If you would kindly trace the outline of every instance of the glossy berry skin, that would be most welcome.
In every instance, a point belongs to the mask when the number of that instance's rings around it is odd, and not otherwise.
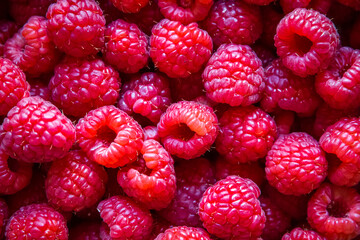
[[[325,240],[325,238],[323,237],[318,233],[316,231],[304,229],[298,227],[296,228],[295,228],[288,233],[284,234],[281,240]]]
[[[206,95],[213,101],[221,103],[226,103],[232,106],[247,106],[256,103],[261,99],[261,95],[265,85],[263,81],[264,73],[261,60],[256,55],[248,45],[224,44],[217,49],[208,62],[202,75]]]
[[[150,39],[150,56],[157,68],[162,72],[173,78],[179,77],[183,78],[199,71],[202,67],[209,59],[213,50],[212,39],[206,31],[200,29],[196,23],[191,23],[188,25],[184,25],[179,22],[166,19],[163,19],[153,27]]]
[[[329,165],[328,174],[328,178],[331,183],[340,186],[352,187],[356,185],[360,182],[360,162],[354,162],[356,163],[342,161],[334,154],[327,154],[326,157]]]
[[[317,188],[325,178],[327,174],[327,163],[324,152],[322,151],[318,142],[308,134],[299,132],[294,132],[287,135],[282,135],[277,139],[266,157],[266,177],[270,184],[276,188],[283,194],[298,195],[306,194]]]
[[[129,239],[138,240],[146,239],[150,236],[152,228],[153,220],[149,210],[142,207],[130,199],[126,197],[122,196],[114,196],[99,203],[98,210],[103,221],[106,226],[109,230],[109,234],[112,239],[121,240],[125,240]]]
[[[56,46],[67,54],[76,57],[83,57],[89,55],[93,55],[100,51],[104,44],[105,19],[102,10],[94,0],[61,0],[51,5],[48,9],[46,16],[48,20],[48,31]]]
[[[4,46],[7,40],[13,36],[18,30],[18,27],[15,22],[10,21],[6,20],[0,20],[0,57],[2,57],[4,52]]]
[[[63,215],[56,211],[51,207],[46,204],[32,204],[23,207],[13,214],[9,220],[6,227],[6,239],[11,240],[33,240],[37,239],[42,240],[68,240],[68,229]]]
[[[265,223],[265,212],[261,209],[259,199],[260,191],[255,183],[248,179],[235,176],[230,176],[225,179],[219,181],[214,185],[206,190],[199,204],[199,214],[204,226],[209,233],[224,239],[257,239],[262,233]]]
[[[157,126],[159,135],[162,143],[167,151],[171,154],[183,159],[190,159],[198,157],[205,153],[211,146],[215,140],[219,130],[217,117],[214,113],[212,108],[202,104],[191,101],[180,101],[169,106],[166,111],[161,117]]]
[[[0,237],[3,237],[4,233],[4,231],[7,219],[8,219],[9,215],[8,207],[6,202],[1,197],[0,200]]]
[[[297,75],[303,77],[316,74],[322,69],[326,68],[336,51],[339,45],[339,35],[333,23],[324,15],[314,10],[309,10],[302,8],[297,8],[282,19],[278,25],[275,37],[275,44],[278,56],[282,59],[283,64]]]
[[[85,117],[79,120],[76,129],[77,140],[81,149],[85,152],[89,159],[96,162],[101,165],[114,168],[125,165],[134,161],[135,161],[141,149],[143,142],[143,133],[141,128],[138,123],[127,114],[121,110],[113,106],[103,106],[87,113]]]
[[[266,156],[267,153],[273,144],[277,136],[276,125],[272,117],[259,108],[252,106],[246,107],[238,107],[227,109],[219,120],[220,128],[219,134],[216,140],[216,149],[220,154],[224,156],[225,160],[233,164],[255,161]]]
[[[53,103],[61,109],[63,110],[64,114],[70,116],[81,117],[91,110],[107,105],[111,105],[115,103],[119,95],[119,91],[121,84],[121,80],[117,71],[110,66],[104,63],[101,59],[83,58],[78,58],[66,57],[62,62],[55,67],[54,74],[50,81],[48,86],[51,92],[51,98]]]
[[[16,106],[11,109],[4,120],[1,131],[3,135],[2,140],[1,149],[11,157],[26,162],[35,162],[39,163],[50,162],[63,157],[72,146],[75,141],[75,129],[71,121],[62,114],[53,104],[38,97],[27,97],[18,102]]]
[[[148,4],[149,0],[111,0],[111,1],[116,8],[125,13],[136,13],[138,12],[144,7]]]
[[[164,233],[160,233],[155,239],[156,240],[181,240],[185,239],[204,240],[209,240],[211,239],[208,233],[204,230],[200,228],[197,228],[185,226],[178,226],[180,227],[175,227],[167,229]]]
[[[144,140],[148,140],[152,139],[156,141],[160,142],[160,138],[158,134],[157,127],[155,126],[147,126],[143,128],[144,138]]]

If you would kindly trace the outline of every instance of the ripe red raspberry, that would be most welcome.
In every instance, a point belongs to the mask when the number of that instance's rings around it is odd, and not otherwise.
[[[26,23],[31,16],[45,16],[45,15],[50,4],[51,4],[57,1],[55,0],[10,0],[9,3],[10,1],[9,8],[11,17],[21,26]]]
[[[321,149],[318,142],[308,134],[299,132],[295,132],[287,135],[282,135],[277,139],[266,157],[266,177],[270,184],[279,190],[280,193],[291,195],[299,195],[306,194],[317,188],[326,177],[327,171],[327,163],[324,152]]]
[[[304,229],[297,227],[298,228],[294,228],[291,232],[284,234],[281,240],[327,240],[324,238],[318,233],[316,231]]]
[[[336,1],[344,5],[352,8],[356,10],[357,11],[359,11],[360,9],[360,1],[358,0],[338,0]]]
[[[160,138],[158,134],[158,131],[156,126],[147,126],[143,128],[144,138],[144,140],[148,140],[152,139],[156,141],[160,142]]]
[[[10,38],[18,31],[18,27],[16,23],[11,21],[5,20],[0,20],[0,57],[2,57],[4,52],[4,46],[6,41]]]
[[[113,65],[120,71],[126,73],[135,73],[147,65],[148,60],[149,56],[148,47],[148,41],[147,37],[135,24],[129,23],[123,20],[119,19],[112,22],[106,27],[105,32],[105,38],[104,59],[109,63]]]
[[[179,227],[175,227],[167,229],[164,233],[160,233],[155,239],[156,240],[183,240],[187,239],[206,240],[211,240],[211,239],[208,233],[204,230],[200,228],[196,228],[187,226],[177,226]]]
[[[103,220],[103,226],[109,230],[110,239],[123,240],[129,239],[136,240],[148,239],[151,233],[152,229],[153,220],[149,210],[146,209],[137,204],[130,199],[126,197],[120,196],[115,196],[99,202],[98,209]]]
[[[132,76],[130,80],[125,83],[122,88],[120,95],[120,99],[118,103],[118,107],[125,112],[136,119],[138,114],[139,115],[146,118],[155,124],[159,121],[161,116],[167,108],[171,103],[171,96],[168,78],[162,75],[157,73],[148,72],[141,74]]]
[[[133,198],[149,209],[154,209],[158,210],[164,208],[169,205],[175,194],[176,182],[174,166],[174,162],[170,155],[161,145],[161,144],[154,140],[148,140],[143,143],[141,151],[142,157],[138,161],[128,165],[123,168],[119,169],[117,180],[119,184],[127,195]]]
[[[245,2],[249,4],[260,5],[268,5],[275,0],[244,0]]]
[[[29,97],[21,100],[16,106],[11,109],[4,120],[1,131],[3,135],[1,149],[12,158],[27,162],[35,162],[39,163],[48,162],[64,157],[75,141],[75,129],[71,121],[62,114],[53,104],[38,97]]]
[[[3,238],[4,234],[4,231],[7,219],[8,219],[9,215],[8,207],[6,202],[1,197],[0,200],[0,238]]]
[[[92,221],[84,221],[72,226],[69,230],[69,240],[101,240],[100,235],[100,229],[101,223]]]
[[[277,131],[279,135],[282,134],[289,134],[294,123],[295,119],[295,113],[291,111],[282,110],[278,110],[273,113],[273,117],[276,123]]]
[[[310,0],[280,0],[280,5],[282,8],[284,13],[289,13],[295,9],[298,8],[306,8],[309,4],[312,1]]]
[[[214,173],[210,161],[204,158],[197,158],[190,161],[181,160],[175,165],[176,179],[176,191],[175,196],[170,205],[160,211],[159,214],[175,226],[181,226],[183,225],[195,227],[201,227],[201,222],[198,214],[199,202],[206,189],[215,183]]]
[[[38,96],[44,99],[45,100],[50,101],[51,97],[51,92],[49,88],[48,89],[48,84],[46,84],[42,81],[39,79],[31,79],[29,80],[30,86],[30,91],[29,89],[30,95],[31,96]]]
[[[89,55],[93,55],[100,51],[104,44],[105,19],[101,9],[94,0],[58,0],[57,2],[51,5],[48,9],[46,16],[48,20],[48,31],[56,46],[67,54],[76,57],[83,57]]]
[[[255,161],[266,156],[267,153],[273,144],[277,136],[276,125],[274,119],[269,115],[259,108],[251,105],[247,107],[237,107],[228,109],[219,120],[220,128],[219,134],[216,140],[216,149],[224,158],[227,161],[234,164]]]
[[[87,113],[85,117],[79,120],[78,124],[76,126],[76,132],[77,140],[81,149],[87,154],[88,158],[106,167],[117,168],[115,167],[123,166],[136,160],[138,154],[142,147],[143,141],[143,133],[141,128],[137,122],[121,110],[112,106],[103,106]]]
[[[171,89],[171,95],[174,101],[180,101],[185,100],[189,101],[193,100],[198,97],[203,95],[205,91],[204,86],[202,82],[202,76],[201,76],[203,71],[199,71],[199,72],[191,74],[191,75],[185,78],[172,78],[170,82]]]
[[[121,83],[119,75],[111,66],[107,65],[100,59],[95,59],[91,58],[87,59],[83,59],[68,57],[55,67],[54,74],[50,81],[49,86],[53,103],[63,110],[66,115],[81,117],[91,110],[98,108],[102,106],[114,104],[117,100]]]
[[[252,46],[253,51],[255,52],[258,57],[262,62],[262,65],[264,68],[268,66],[272,61],[276,59],[275,53],[269,48],[268,48],[264,45],[260,44],[256,44]]]
[[[212,0],[179,0],[181,1],[173,0],[158,0],[158,5],[162,14],[168,19],[181,22],[181,23],[186,25],[192,22],[200,21],[205,19],[214,1]]]
[[[138,12],[149,3],[149,0],[111,0],[111,1],[114,5],[116,8],[125,13],[136,13]]]
[[[260,191],[256,184],[249,179],[243,178],[236,176],[230,176],[225,179],[219,181],[213,186],[206,190],[199,204],[199,214],[204,226],[208,232],[220,238],[233,239],[257,239],[261,234],[265,225],[265,213],[261,208],[259,199]]]
[[[26,81],[26,77],[22,70],[12,62],[9,60],[4,58],[0,58],[0,80],[1,84],[0,89],[0,115],[6,115],[10,109],[16,105],[21,99],[29,96],[29,92],[30,86],[28,82]]]
[[[313,75],[317,73],[322,69],[326,68],[336,51],[339,45],[339,35],[333,23],[324,15],[314,10],[310,10],[299,8],[286,15],[278,25],[275,37],[275,44],[278,56],[282,59],[283,64],[297,75],[304,77],[308,75]]]
[[[330,182],[336,185],[340,186],[344,186],[351,187],[357,185],[360,181],[360,162],[353,163],[351,162],[343,162],[334,154],[327,154],[326,157],[329,165],[328,174],[328,178]]]
[[[354,188],[339,187],[325,182],[323,185],[319,187],[311,197],[308,204],[308,208],[307,212],[308,216],[308,221],[311,226],[328,240],[343,239],[351,239],[360,234],[360,221],[359,217],[360,211],[360,196]]]
[[[315,83],[316,91],[323,99],[327,103],[333,108],[339,109],[358,108],[360,105],[360,100],[357,98],[360,93],[360,85],[357,80],[360,78],[360,50],[355,50],[349,47],[342,47],[335,56],[327,69],[317,74]]]
[[[265,85],[263,81],[264,73],[261,60],[256,55],[249,46],[244,45],[224,44],[213,54],[207,64],[202,76],[207,96],[213,101],[221,103],[226,103],[232,106],[247,106],[259,101]]]
[[[68,229],[63,215],[56,211],[52,208],[46,204],[32,204],[23,207],[13,214],[9,220],[6,227],[6,239],[11,240],[24,240],[28,239],[51,240],[68,240]]]
[[[289,110],[293,111],[303,116],[310,116],[314,113],[321,101],[314,88],[314,81],[312,77],[302,78],[294,74],[283,65],[280,59],[276,59],[269,66],[265,68],[265,78],[264,76],[265,88],[261,103],[261,107],[267,112],[273,112],[278,109]]]
[[[249,45],[254,43],[260,36],[263,30],[262,21],[259,6],[249,5],[241,1],[233,0],[218,0],[213,6],[204,22],[204,28],[209,34],[212,37],[215,47],[218,47],[222,44],[229,43]]]
[[[213,49],[212,40],[206,31],[199,29],[197,23],[192,23],[186,26],[176,21],[172,21],[167,19],[163,19],[153,27],[150,39],[150,55],[155,65],[160,71],[165,73],[170,77],[176,78],[177,77],[185,77],[189,76],[193,73],[198,72],[209,59]]]
[[[284,16],[284,14],[277,8],[276,8],[272,5],[268,6],[266,6],[261,9],[262,10],[263,22],[263,32],[260,39],[261,43],[272,49],[274,49],[274,37],[276,33],[276,29],[278,24],[280,21]]]
[[[198,157],[205,153],[211,146],[215,140],[219,129],[217,117],[214,113],[212,108],[202,104],[190,101],[181,101],[171,105],[161,117],[157,127],[158,129],[158,133],[165,148],[169,153],[180,158],[189,159]]]

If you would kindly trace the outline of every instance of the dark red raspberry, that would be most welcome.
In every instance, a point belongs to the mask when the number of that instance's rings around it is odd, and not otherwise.
[[[349,24],[348,26],[350,26],[351,23],[353,23],[356,16],[356,11],[352,8],[344,5],[338,2],[333,0],[332,3],[332,4],[327,14],[327,15],[333,21],[336,26],[343,26]]]
[[[54,44],[49,37],[47,31],[47,19],[39,16],[32,16],[28,21],[12,38],[8,39],[4,47],[4,56],[20,67],[27,74],[34,76],[38,76],[44,73],[51,72],[61,57],[61,53],[56,49]]]
[[[44,99],[45,100],[50,101],[51,97],[51,92],[47,84],[46,84],[42,81],[38,79],[31,79],[29,80],[30,86],[30,96],[38,96]]]
[[[216,140],[216,149],[224,158],[227,161],[234,164],[255,161],[266,156],[267,152],[269,151],[277,137],[276,125],[273,118],[261,109],[251,105],[247,107],[238,107],[227,109],[219,120],[220,128],[219,134]]]
[[[4,48],[5,42],[15,34],[18,30],[18,25],[14,22],[6,20],[0,20],[0,57],[2,57],[4,52]]]
[[[326,177],[327,173],[327,163],[324,152],[322,151],[318,142],[308,134],[299,132],[295,132],[287,135],[282,135],[277,139],[266,157],[266,177],[271,185],[278,189],[279,192],[290,195],[299,195],[306,194],[317,188]]]
[[[253,51],[255,52],[258,57],[262,62],[262,65],[264,68],[268,66],[272,61],[276,59],[276,57],[272,50],[268,48],[264,45],[260,44],[256,44],[252,46]]]
[[[282,59],[283,64],[297,75],[304,77],[308,75],[313,75],[317,73],[322,69],[326,68],[336,51],[339,45],[339,35],[333,23],[324,15],[314,10],[310,10],[299,8],[286,15],[278,25],[275,37],[275,44],[278,56]]]
[[[215,47],[219,47],[221,44],[228,43],[249,45],[254,43],[260,36],[263,30],[261,14],[259,6],[249,5],[241,1],[233,0],[218,0],[213,6],[204,22],[204,28],[209,34],[212,37]]]
[[[204,86],[202,82],[202,76],[201,76],[203,71],[199,71],[199,72],[191,74],[191,75],[185,78],[175,78],[171,79],[170,83],[171,89],[170,87],[172,97],[174,101],[180,101],[185,100],[189,101],[193,100],[198,97],[203,95],[205,91]]]
[[[66,115],[81,117],[91,110],[98,108],[102,106],[114,104],[117,100],[121,83],[119,75],[111,66],[107,65],[100,59],[83,59],[68,57],[55,67],[54,74],[50,81],[49,86],[53,103],[63,110]]]
[[[293,111],[303,116],[310,116],[314,113],[321,101],[315,91],[313,78],[310,75],[306,78],[302,78],[294,74],[282,64],[280,58],[272,62],[269,66],[265,68],[265,78],[264,76],[265,88],[261,103],[261,107],[267,112],[273,112],[278,109],[289,110]]]
[[[136,13],[138,12],[149,3],[149,0],[111,0],[111,1],[114,5],[116,8],[125,13]]]
[[[148,60],[149,56],[148,47],[149,49],[147,36],[134,24],[118,19],[107,26],[105,30],[105,38],[104,59],[109,63],[113,65],[120,71],[126,73],[135,73],[147,65]]]
[[[261,43],[272,49],[274,49],[274,37],[276,33],[276,29],[278,24],[280,21],[284,16],[284,14],[272,5],[268,6],[266,6],[261,9],[262,10],[263,22],[263,31],[262,35],[260,39]]]
[[[360,85],[357,80],[360,78],[360,50],[355,50],[349,47],[342,47],[335,56],[327,69],[317,74],[315,83],[316,91],[323,99],[327,103],[333,108],[340,109],[356,108],[360,106],[360,100],[357,98],[360,93]]]
[[[112,0],[97,0],[98,3],[103,12],[103,14],[106,20],[106,23],[110,23],[118,19],[124,14],[121,11],[115,7],[111,1]]]
[[[328,178],[330,181],[332,183],[339,186],[344,186],[351,187],[357,185],[360,181],[360,162],[353,163],[351,162],[343,162],[334,154],[327,154],[326,157],[329,165],[328,174]]]
[[[86,153],[90,160],[92,160],[106,167],[110,167],[115,168],[135,161],[142,147],[143,141],[143,133],[141,128],[138,123],[127,114],[121,110],[113,106],[103,106],[87,113],[85,117],[79,120],[78,124],[76,126],[76,132],[77,140],[81,149]]]
[[[180,227],[175,227],[167,229],[164,233],[160,233],[155,239],[156,240],[183,240],[187,239],[202,240],[211,240],[211,239],[208,233],[204,230],[200,228],[196,228],[187,226],[178,226]]]
[[[282,134],[289,134],[294,123],[295,119],[295,113],[291,111],[282,110],[278,110],[273,113],[273,117],[276,123],[277,131],[279,135]]]
[[[206,190],[199,204],[199,214],[204,226],[208,232],[220,238],[233,239],[257,239],[261,234],[265,225],[265,213],[261,208],[259,199],[260,191],[256,184],[249,179],[243,178],[236,176],[230,176],[225,179],[219,181],[213,186]]]
[[[327,240],[324,238],[318,233],[316,231],[304,229],[297,227],[298,228],[294,228],[291,232],[285,234],[281,239],[282,240]]]
[[[4,234],[4,231],[8,217],[9,217],[9,213],[7,204],[1,197],[0,199],[0,238],[3,238]]]
[[[173,160],[170,155],[161,145],[161,144],[154,140],[145,140],[141,151],[142,157],[138,161],[128,165],[123,168],[119,169],[117,180],[119,184],[127,195],[135,199],[149,209],[154,209],[158,210],[164,208],[169,205],[175,194],[176,186],[176,180]]]
[[[6,227],[6,239],[11,240],[25,240],[29,239],[50,240],[68,240],[68,229],[63,215],[56,211],[52,208],[46,204],[32,204],[23,207],[13,214],[9,220]]]
[[[351,47],[356,49],[360,49],[360,17],[357,17],[356,21],[355,22],[352,27],[350,34],[350,45]],[[0,56],[1,54],[1,42],[0,44]],[[1,32],[0,34],[0,40],[1,38]],[[0,28],[1,30],[1,25]]]
[[[360,221],[359,217],[360,211],[360,195],[352,188],[340,187],[326,183],[319,187],[309,200],[307,213],[308,215],[308,221],[312,227],[326,238],[330,240],[341,239],[351,239],[360,234]]]
[[[158,5],[162,14],[168,19],[181,22],[181,23],[186,25],[192,22],[200,21],[205,19],[214,1],[212,0],[179,0],[181,1],[175,0],[158,0]]]
[[[358,11],[360,10],[360,1],[358,0],[338,0],[336,1],[344,5],[352,8]]]
[[[165,73],[170,77],[185,77],[189,76],[193,73],[198,72],[209,59],[213,49],[212,40],[206,31],[199,29],[197,23],[192,23],[186,26],[181,24],[180,22],[163,19],[153,27],[150,42],[150,55],[156,67],[161,71]]]
[[[292,11],[297,8],[306,8],[309,4],[312,1],[310,0],[280,0],[280,5],[282,8],[284,13],[288,13]]]
[[[281,237],[291,225],[290,221],[290,217],[283,213],[283,211],[276,204],[272,202],[270,198],[261,196],[259,200],[260,200],[260,205],[263,210],[265,213],[266,218],[265,227],[261,236],[263,240],[277,240],[281,238]]]
[[[101,223],[97,222],[94,222],[84,221],[71,227],[69,230],[69,240],[101,240],[100,235],[100,229]]]
[[[21,26],[26,23],[31,16],[45,16],[45,15],[50,4],[51,4],[57,1],[55,0],[10,0],[10,7],[10,14],[13,19]]]
[[[3,135],[2,140],[1,149],[12,158],[27,162],[36,162],[40,163],[53,161],[60,158],[64,157],[75,141],[75,129],[71,121],[62,114],[53,104],[38,97],[27,97],[18,102],[16,106],[11,109],[4,120],[1,131]]]
[[[105,168],[107,172],[108,176],[108,181],[106,185],[106,191],[104,195],[104,199],[119,195],[125,196],[126,195],[123,190],[119,185],[117,181],[118,168]]]
[[[126,197],[120,196],[114,196],[99,203],[98,209],[105,225],[105,226],[109,232],[111,239],[125,240],[126,239],[139,240],[148,239],[151,233],[152,229],[153,220],[149,210],[146,209],[137,204],[130,199]]]
[[[154,222],[153,223],[153,229],[149,240],[155,240],[156,237],[161,233],[166,232],[164,231],[172,227],[170,223],[166,220],[156,214],[152,214]]]
[[[311,0],[311,1],[307,7],[309,9],[313,9],[323,14],[327,14],[333,4],[333,0]]]
[[[211,146],[215,140],[219,129],[217,117],[214,113],[212,108],[202,104],[190,101],[181,101],[171,105],[161,117],[157,127],[158,129],[158,133],[165,148],[169,153],[180,158],[189,159],[198,157],[205,153]]]
[[[79,57],[96,54],[98,52],[103,48],[104,44],[105,19],[101,9],[94,0],[58,0],[57,2],[51,5],[48,9],[46,16],[48,20],[48,31],[56,46],[67,54],[72,56]]]
[[[26,77],[22,70],[17,66],[9,60],[4,58],[0,58],[0,80],[1,84],[0,89],[0,115],[6,115],[10,109],[16,105],[21,99],[29,96],[29,92],[30,86],[28,82],[26,81]]]
[[[161,210],[159,214],[175,226],[183,226],[201,227],[201,222],[198,213],[200,199],[203,195],[206,189],[215,183],[215,179],[212,167],[210,161],[204,158],[197,158],[190,161],[181,160],[175,165],[176,179],[177,183],[175,196],[173,200],[167,208]]]
[[[275,0],[244,0],[245,2],[249,4],[262,5],[268,5]]]
[[[226,103],[232,106],[247,106],[259,101],[265,85],[263,81],[264,73],[261,60],[256,55],[249,46],[244,45],[224,44],[213,54],[207,64],[202,76],[207,96],[213,101],[221,103]]]
[[[160,142],[160,138],[158,134],[158,131],[156,126],[147,126],[143,128],[144,138],[144,140],[148,140],[152,139],[156,141]]]
[[[123,85],[120,95],[120,99],[118,103],[118,107],[136,119],[136,115],[140,115],[146,118],[155,124],[159,121],[160,117],[171,103],[171,96],[168,78],[162,75],[157,73],[148,72],[141,75],[137,75],[133,76],[130,80]]]

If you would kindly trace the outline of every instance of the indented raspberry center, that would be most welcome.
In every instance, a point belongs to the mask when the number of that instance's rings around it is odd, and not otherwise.
[[[184,141],[188,141],[194,136],[195,132],[190,129],[185,123],[181,123],[178,125],[174,126],[174,127],[171,134],[169,134],[173,136],[173,137]]]
[[[8,157],[7,162],[8,167],[11,172],[18,172],[19,168],[20,168],[19,163],[17,160],[10,157]]]
[[[177,4],[182,7],[185,8],[190,8],[192,6],[193,2],[193,0],[177,0]]]
[[[109,147],[112,142],[114,142],[114,141],[116,137],[116,133],[111,129],[107,126],[103,126],[97,130],[97,135],[98,137],[105,146]]]
[[[301,36],[297,34],[294,34],[293,39],[291,46],[290,46],[292,50],[300,56],[304,56],[305,54],[309,52],[313,44],[313,42],[306,37],[305,36]]]
[[[341,201],[332,201],[327,207],[326,209],[328,212],[330,216],[338,218],[346,218],[349,210],[347,204]]]

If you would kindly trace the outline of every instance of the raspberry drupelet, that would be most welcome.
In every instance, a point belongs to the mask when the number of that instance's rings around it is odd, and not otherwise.
[[[145,140],[141,150],[142,158],[135,162],[120,169],[117,176],[117,181],[127,195],[133,198],[149,209],[154,209],[158,210],[167,207],[174,197],[176,188],[176,180],[174,166],[174,162],[169,153],[162,147],[160,143],[154,140]]]
[[[9,213],[7,203],[1,197],[0,200],[0,238],[3,238],[4,234],[4,230],[6,225],[6,222],[9,216]]]
[[[354,162],[356,163],[342,161],[334,154],[326,154],[326,156],[328,163],[329,167],[328,172],[328,176],[327,176],[330,182],[334,184],[339,186],[343,186],[352,187],[356,185],[360,182],[360,162]]]
[[[224,44],[217,49],[208,62],[202,75],[206,95],[213,101],[221,103],[226,103],[232,106],[247,106],[256,103],[261,99],[261,95],[265,85],[263,81],[264,75],[264,71],[261,60],[256,55],[254,51],[249,46],[232,44]]]
[[[315,231],[301,228],[298,227],[293,229],[292,228],[291,232],[284,234],[281,240],[327,240]]]
[[[0,57],[2,57],[4,52],[4,46],[7,40],[13,36],[18,30],[18,27],[16,23],[11,21],[5,20],[0,20]]]
[[[149,3],[149,0],[111,0],[111,1],[116,8],[125,13],[137,13]]]
[[[238,107],[227,109],[219,120],[220,130],[216,142],[216,150],[223,156],[225,160],[233,164],[255,161],[266,156],[267,152],[269,151],[277,137],[276,125],[274,119],[264,111],[257,107],[251,105],[247,107]]]
[[[75,129],[71,121],[62,114],[59,109],[49,102],[39,97],[30,97],[20,100],[8,113],[1,127],[2,143],[0,148],[12,158],[26,162],[35,162],[39,163],[50,162],[65,156],[75,141]]]
[[[278,56],[282,59],[283,64],[297,75],[304,77],[309,75],[313,75],[324,69],[328,66],[340,43],[339,35],[333,23],[324,15],[314,10],[309,10],[302,8],[298,8],[285,16],[278,25],[275,37],[275,44]]]
[[[156,126],[147,126],[143,128],[144,138],[144,140],[148,140],[152,139],[156,141],[160,142],[160,138],[158,134],[158,131]]]
[[[11,17],[14,19],[17,24],[21,26],[25,24],[31,16],[37,15],[38,16],[45,16],[45,15],[50,4],[54,3],[57,1],[55,0],[30,0],[32,1],[24,0],[10,0],[9,3],[9,8]]]
[[[125,240],[129,239],[138,240],[148,239],[150,235],[152,230],[153,220],[149,210],[142,207],[129,198],[122,196],[114,196],[99,203],[98,208],[100,215],[103,220],[102,231],[106,231],[110,238],[107,239]]]
[[[89,55],[93,55],[99,52],[103,48],[104,44],[105,19],[102,10],[94,0],[60,0],[49,6],[46,16],[48,20],[48,31],[50,36],[58,48],[67,54],[76,57],[83,57]]]
[[[202,81],[202,70],[199,71],[199,72],[191,74],[191,75],[185,78],[174,78],[170,79],[170,87],[172,99],[177,102],[178,101],[186,100],[189,101],[193,100],[198,97],[203,95],[205,91],[204,88]]]
[[[177,226],[179,227],[175,227],[167,229],[164,233],[160,233],[155,239],[156,240],[181,240],[185,239],[204,240],[211,240],[211,239],[208,233],[204,230],[200,228],[196,228],[187,226]]]
[[[360,196],[354,188],[341,187],[326,183],[325,183],[319,187],[311,197],[309,201],[307,213],[308,217],[308,221],[311,226],[328,240],[343,239],[353,239],[360,234]]]
[[[170,77],[174,78],[179,77],[183,78],[189,76],[193,73],[198,72],[209,59],[212,53],[213,47],[212,40],[208,33],[198,27],[197,23],[191,23],[186,26],[177,21],[172,21],[167,19],[163,19],[153,27],[150,39],[150,56],[156,66],[160,71],[165,73]]]
[[[190,159],[198,157],[205,153],[211,146],[215,140],[219,130],[217,117],[214,113],[212,108],[202,104],[191,101],[180,101],[169,106],[166,111],[161,117],[157,126],[159,135],[162,143],[167,151],[171,154],[184,159]]]
[[[276,110],[272,115],[276,123],[277,131],[279,135],[282,134],[289,134],[293,125],[294,125],[295,121],[295,114],[293,111],[281,110]]]
[[[135,161],[142,147],[143,141],[143,133],[139,124],[127,114],[121,110],[113,106],[103,106],[87,113],[85,117],[79,120],[76,126],[76,131],[77,141],[80,147],[87,155],[90,160],[94,161],[103,166],[114,168],[128,164]]]
[[[49,88],[48,87],[48,83],[44,83],[46,82],[39,80],[41,79],[29,79],[30,88],[29,93],[30,91],[30,96],[38,96],[42,98],[47,101],[50,101],[51,99],[51,92]]]

